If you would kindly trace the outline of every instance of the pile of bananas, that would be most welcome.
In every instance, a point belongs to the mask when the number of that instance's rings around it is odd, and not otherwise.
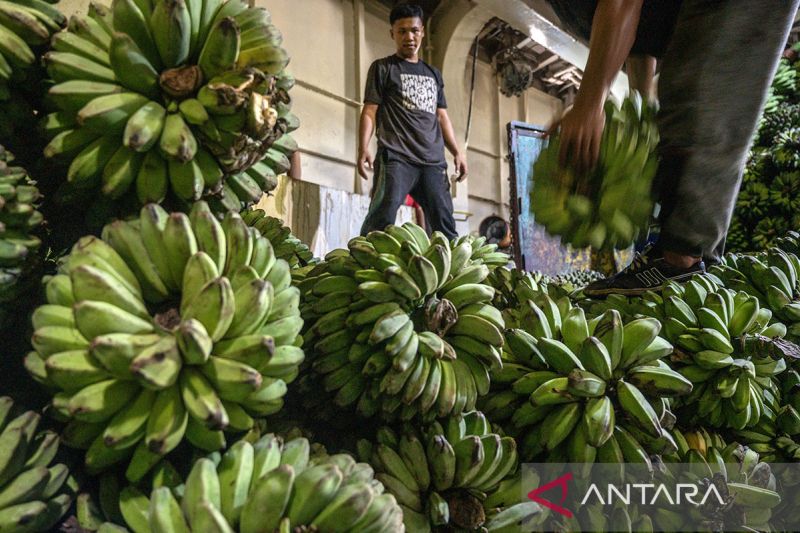
[[[756,427],[734,432],[736,440],[745,444],[752,450],[760,454],[761,460],[770,463],[796,463],[800,460],[800,373],[794,370],[789,370],[780,376],[775,388],[765,391],[765,403],[769,416],[764,416]],[[793,516],[794,511],[800,503],[799,481],[790,469],[779,468],[777,474],[782,500],[776,510],[776,516]],[[782,528],[780,523],[775,523],[776,530],[789,530],[789,527]]]
[[[662,531],[671,530],[681,530],[686,527],[686,521],[696,524],[702,520],[715,530],[742,530],[767,531],[773,530],[769,524],[773,509],[780,503],[781,497],[776,491],[776,479],[768,463],[763,460],[755,450],[734,442],[728,444],[717,434],[710,434],[705,430],[682,432],[676,429],[672,434],[678,447],[676,452],[664,456],[667,468],[663,471],[665,475],[672,475],[669,469],[669,463],[687,463],[692,465],[692,479],[679,480],[695,483],[714,483],[720,493],[731,498],[731,503],[721,509],[707,506],[693,506],[688,509],[689,517],[682,514],[661,509],[655,521]]]
[[[800,168],[800,156],[797,151],[800,151],[800,128],[790,128],[777,135],[774,140],[773,159],[778,168],[782,170],[796,170]]]
[[[658,162],[655,151],[658,139],[655,123],[655,109],[643,102],[639,94],[634,92],[618,108],[610,99],[605,105],[605,123],[598,162],[590,176],[576,175],[573,169],[559,165],[560,136],[555,133],[537,159],[533,171],[535,177],[531,197],[531,208],[538,224],[542,224],[551,235],[560,236],[563,242],[578,248],[590,246],[594,248],[627,248],[641,233],[646,231],[653,211],[651,189]]]
[[[450,242],[437,231],[430,239],[418,225],[407,223],[351,239],[348,250],[336,250],[328,254],[325,262],[312,269],[298,285],[304,297],[301,311],[307,327],[304,336],[312,372],[306,376],[305,388],[319,399],[321,389],[334,395],[333,404],[340,407],[353,406],[364,418],[380,414],[386,418],[410,419],[418,414],[428,417],[442,416],[474,409],[477,397],[489,391],[489,367],[501,365],[500,352],[503,342],[504,322],[500,312],[491,303],[496,291],[484,282],[490,271],[486,261],[508,259],[505,254],[494,252],[496,245],[485,245],[483,240],[464,237]]]
[[[787,463],[800,461],[800,387],[800,375],[797,371],[790,369],[780,375],[773,385],[764,391],[764,414],[757,425],[740,430],[733,431],[733,435],[737,440],[761,454],[762,460],[772,463]]]
[[[769,308],[773,313],[775,318],[788,326],[787,328],[775,327],[774,336],[787,337],[791,339],[800,339],[800,281],[797,277],[800,273],[800,258],[793,253],[784,251],[774,246],[758,256],[729,254],[723,258],[723,264],[712,267],[711,272],[720,278],[728,288],[745,292],[757,298],[760,306]]]
[[[671,434],[676,445],[674,452],[663,455],[663,460],[654,471],[654,480],[675,488],[676,483],[699,486],[699,493],[704,494],[709,484],[713,484],[722,498],[731,500],[722,507],[712,495],[706,504],[687,505],[678,511],[671,505],[653,507],[648,500],[648,507],[639,506],[634,498],[630,505],[623,505],[619,499],[611,509],[597,502],[581,506],[577,514],[569,519],[558,516],[558,521],[550,526],[556,531],[636,531],[640,532],[697,530],[703,523],[703,531],[743,530],[750,531],[773,531],[770,522],[772,511],[782,499],[776,491],[776,479],[767,463],[760,460],[758,453],[736,443],[728,444],[717,434],[710,435],[705,429],[685,433],[675,428]],[[684,466],[673,469],[673,463],[690,464],[689,470]]]
[[[780,112],[783,107],[789,105],[797,99],[797,72],[795,67],[785,58],[781,58],[778,64],[776,72],[768,91],[767,100],[764,106],[764,113],[768,115]]]
[[[541,273],[501,267],[493,270],[487,278],[486,283],[492,286],[495,290],[495,296],[493,300],[493,305],[502,311],[519,307],[523,301],[535,298],[543,288],[546,278]]]
[[[349,455],[313,455],[308,440],[300,438],[285,442],[270,433],[252,444],[245,440],[238,441],[220,457],[199,459],[194,465],[185,482],[173,489],[164,485],[154,489],[149,498],[134,486],[121,490],[120,510],[128,527],[135,533],[166,532],[254,532],[328,531],[363,533],[391,533],[402,530],[402,512],[393,495],[383,492],[383,486],[373,479],[373,470],[369,465],[357,462]]]
[[[290,228],[284,225],[280,219],[273,217],[267,216],[266,212],[260,209],[254,209],[242,213],[243,218],[247,224],[256,228],[265,237],[270,241],[277,257],[288,262],[293,269],[307,266],[315,263],[313,254],[308,246],[292,234]]]
[[[290,58],[280,46],[282,37],[264,8],[250,8],[239,0],[158,0],[144,3],[131,0],[114,0],[110,9],[94,8],[87,17],[73,16],[67,29],[53,36],[52,50],[44,56],[48,71],[55,84],[49,91],[49,99],[60,109],[44,118],[44,130],[53,138],[45,150],[46,157],[62,156],[69,164],[67,179],[73,189],[100,189],[104,195],[115,200],[134,190],[140,204],[170,200],[181,207],[206,195],[215,210],[240,209],[259,200],[263,192],[275,188],[275,175],[288,170],[288,157],[297,145],[287,133],[298,126],[298,119],[291,114],[288,92],[295,80],[283,70]]]
[[[683,285],[668,282],[661,295],[647,292],[642,298],[639,312],[656,318],[663,322],[663,336],[678,348],[671,360],[678,372],[695,385],[692,392],[677,402],[685,408],[678,416],[687,423],[700,423],[715,427],[725,427],[740,429],[757,424],[764,411],[764,389],[770,387],[771,378],[787,368],[783,358],[773,359],[757,336],[774,337],[786,330],[782,323],[769,324],[772,318],[772,311],[760,305],[757,298],[745,292],[724,288],[711,281],[715,276],[709,275],[695,277]]]
[[[72,504],[77,486],[65,464],[50,465],[59,449],[59,437],[51,431],[37,431],[41,416],[31,411],[14,416],[14,403],[10,397],[0,397],[0,531],[38,531],[42,532],[51,531]]]
[[[35,50],[48,44],[53,33],[59,31],[66,23],[66,17],[47,1],[7,0],[0,7],[0,100],[5,100],[13,86],[26,81],[25,70],[36,66],[38,57]]]
[[[797,83],[797,61],[793,65],[786,59],[781,59],[770,93],[745,170],[742,188],[738,198],[727,240],[729,250],[737,252],[753,252],[771,247],[776,239],[789,229],[800,227],[800,171],[800,158],[796,155],[800,144],[800,94]]]
[[[21,281],[29,276],[31,269],[35,265],[37,252],[41,245],[41,241],[35,234],[43,219],[43,215],[36,209],[41,197],[35,181],[31,180],[23,168],[11,165],[15,157],[0,145],[0,302],[4,307],[11,303],[18,304],[18,299],[22,291]]]
[[[630,505],[626,505],[617,499],[609,509],[598,502],[588,503],[581,506],[576,514],[569,518],[559,516],[549,524],[550,530],[562,533],[570,533],[578,531],[605,532],[622,532],[633,531],[639,533],[649,533],[656,530],[653,518],[648,514],[639,512],[639,508],[634,501]]]
[[[522,497],[521,486],[515,495],[518,505],[524,506],[512,512],[508,509],[487,508],[485,504],[487,497],[497,490],[502,481],[512,479],[518,465],[515,441],[510,437],[503,437],[493,432],[485,416],[476,410],[434,422],[420,431],[406,426],[399,435],[389,427],[378,430],[376,444],[362,439],[359,443],[359,452],[362,459],[370,463],[376,470],[376,477],[397,500],[403,510],[406,531],[423,533],[447,527],[470,531],[477,530],[484,526],[490,531],[496,530],[503,519],[498,513],[506,512],[505,519],[514,514],[516,523],[525,518],[517,516],[523,508],[538,515],[538,505],[526,506],[518,502]]]
[[[493,393],[482,406],[490,417],[519,439],[521,457],[528,462],[546,453],[547,460],[555,462],[650,462],[649,455],[664,453],[675,448],[668,431],[676,420],[670,409],[669,398],[687,394],[692,390],[692,384],[660,360],[673,352],[672,345],[659,336],[662,324],[653,318],[640,318],[624,323],[619,313],[613,309],[588,321],[582,308],[571,306],[567,299],[560,306],[547,295],[538,300],[541,305],[529,300],[518,311],[520,328],[507,331],[503,368],[492,373]]]
[[[565,293],[572,293],[583,288],[591,283],[606,278],[603,274],[594,270],[586,269],[582,270],[578,270],[548,278],[546,281],[549,285],[554,285],[560,287]]]
[[[787,232],[775,241],[775,246],[788,253],[796,255],[800,255],[800,232],[793,230]]]
[[[54,392],[53,410],[68,423],[65,433],[65,444],[86,449],[86,468],[93,474],[132,456],[126,474],[132,482],[139,479],[166,454],[187,438],[193,446],[210,451],[225,447],[224,431],[247,431],[254,425],[253,417],[274,413],[282,407],[287,382],[294,380],[304,356],[297,337],[302,325],[298,307],[299,291],[292,286],[289,265],[276,257],[268,240],[244,222],[238,214],[229,213],[221,224],[203,202],[195,203],[190,215],[178,212],[169,214],[156,204],[145,205],[138,220],[113,222],[103,229],[103,238],[81,238],[46,285],[47,303],[33,313],[33,350],[25,359],[29,372]]]

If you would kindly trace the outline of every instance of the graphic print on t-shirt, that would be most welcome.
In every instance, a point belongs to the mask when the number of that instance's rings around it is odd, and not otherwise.
[[[438,90],[436,79],[429,76],[401,73],[403,106],[410,111],[419,110],[434,114],[436,113],[438,97]]]

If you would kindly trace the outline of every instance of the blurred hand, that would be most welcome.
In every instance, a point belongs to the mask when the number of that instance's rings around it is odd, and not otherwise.
[[[365,180],[367,180],[368,176],[367,172],[373,170],[374,166],[374,160],[372,155],[368,149],[360,151],[357,162],[359,175]]]
[[[551,125],[548,131],[548,135],[553,134],[560,126],[560,141],[559,162],[562,167],[571,167],[579,177],[593,170],[598,160],[605,119],[602,106],[581,107],[576,103],[574,107],[565,113],[561,120]]]
[[[465,155],[459,152],[455,155],[454,160],[455,171],[456,171],[458,177],[457,180],[459,182],[463,181],[466,177],[468,173],[468,169],[467,160]]]

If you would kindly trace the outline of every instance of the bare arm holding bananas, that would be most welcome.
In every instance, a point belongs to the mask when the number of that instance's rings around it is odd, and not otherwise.
[[[560,126],[561,133],[560,164],[565,167],[568,161],[572,161],[577,173],[585,173],[592,169],[597,162],[604,123],[603,107],[611,84],[628,56],[634,42],[642,6],[643,0],[600,0],[597,5],[592,25],[589,56],[581,85],[572,108],[556,123],[549,130],[553,131]]]

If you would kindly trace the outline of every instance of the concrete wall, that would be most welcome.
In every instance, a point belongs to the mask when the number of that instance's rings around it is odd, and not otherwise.
[[[355,169],[358,120],[366,75],[371,61],[395,52],[389,35],[388,10],[375,0],[256,0],[256,4],[267,8],[284,36],[284,46],[293,57],[289,68],[299,82],[292,92],[294,110],[303,124],[295,134],[301,150],[303,180],[326,187],[359,194],[368,194],[372,183],[360,179]],[[562,110],[560,101],[533,89],[523,97],[510,99],[500,94],[490,65],[480,62],[477,71],[474,114],[468,153],[470,176],[466,183],[459,185],[455,206],[459,232],[475,230],[484,217],[493,214],[508,216],[508,177],[506,125],[511,119],[546,124]],[[452,49],[448,60],[459,65],[458,69],[444,68],[443,57],[432,43],[456,41],[467,47],[491,14],[481,11],[468,26],[461,23],[453,16],[456,25],[433,19],[426,51],[430,61],[443,70],[450,109],[459,141],[463,148],[468,100],[464,96],[469,83],[471,60],[466,52],[453,56]],[[85,12],[89,0],[62,0],[59,6],[66,13]],[[467,14],[475,5],[462,0],[445,0],[444,4],[464,3]]]
[[[355,171],[358,118],[367,71],[373,60],[394,53],[393,43],[389,37],[388,10],[372,0],[257,0],[257,4],[269,8],[274,21],[284,34],[284,46],[293,56],[290,68],[299,83],[293,91],[294,107],[303,124],[296,136],[302,150],[303,179],[326,186],[357,193],[368,193],[371,183],[362,181]],[[500,94],[490,65],[480,62],[476,80],[475,106],[468,157],[470,176],[466,183],[458,186],[460,202],[456,200],[456,217],[460,220],[472,213],[467,223],[459,223],[459,231],[475,230],[482,219],[492,213],[508,217],[508,166],[505,160],[507,149],[505,126],[511,119],[546,124],[562,109],[560,101],[533,89],[524,98],[508,99]],[[463,77],[444,77],[448,98],[469,83],[469,69],[463,69]],[[466,116],[465,102],[453,98],[450,110],[451,116]],[[457,124],[458,138],[463,147],[464,129]],[[461,59],[465,65],[472,60],[465,56]],[[430,31],[437,32],[436,18]]]

